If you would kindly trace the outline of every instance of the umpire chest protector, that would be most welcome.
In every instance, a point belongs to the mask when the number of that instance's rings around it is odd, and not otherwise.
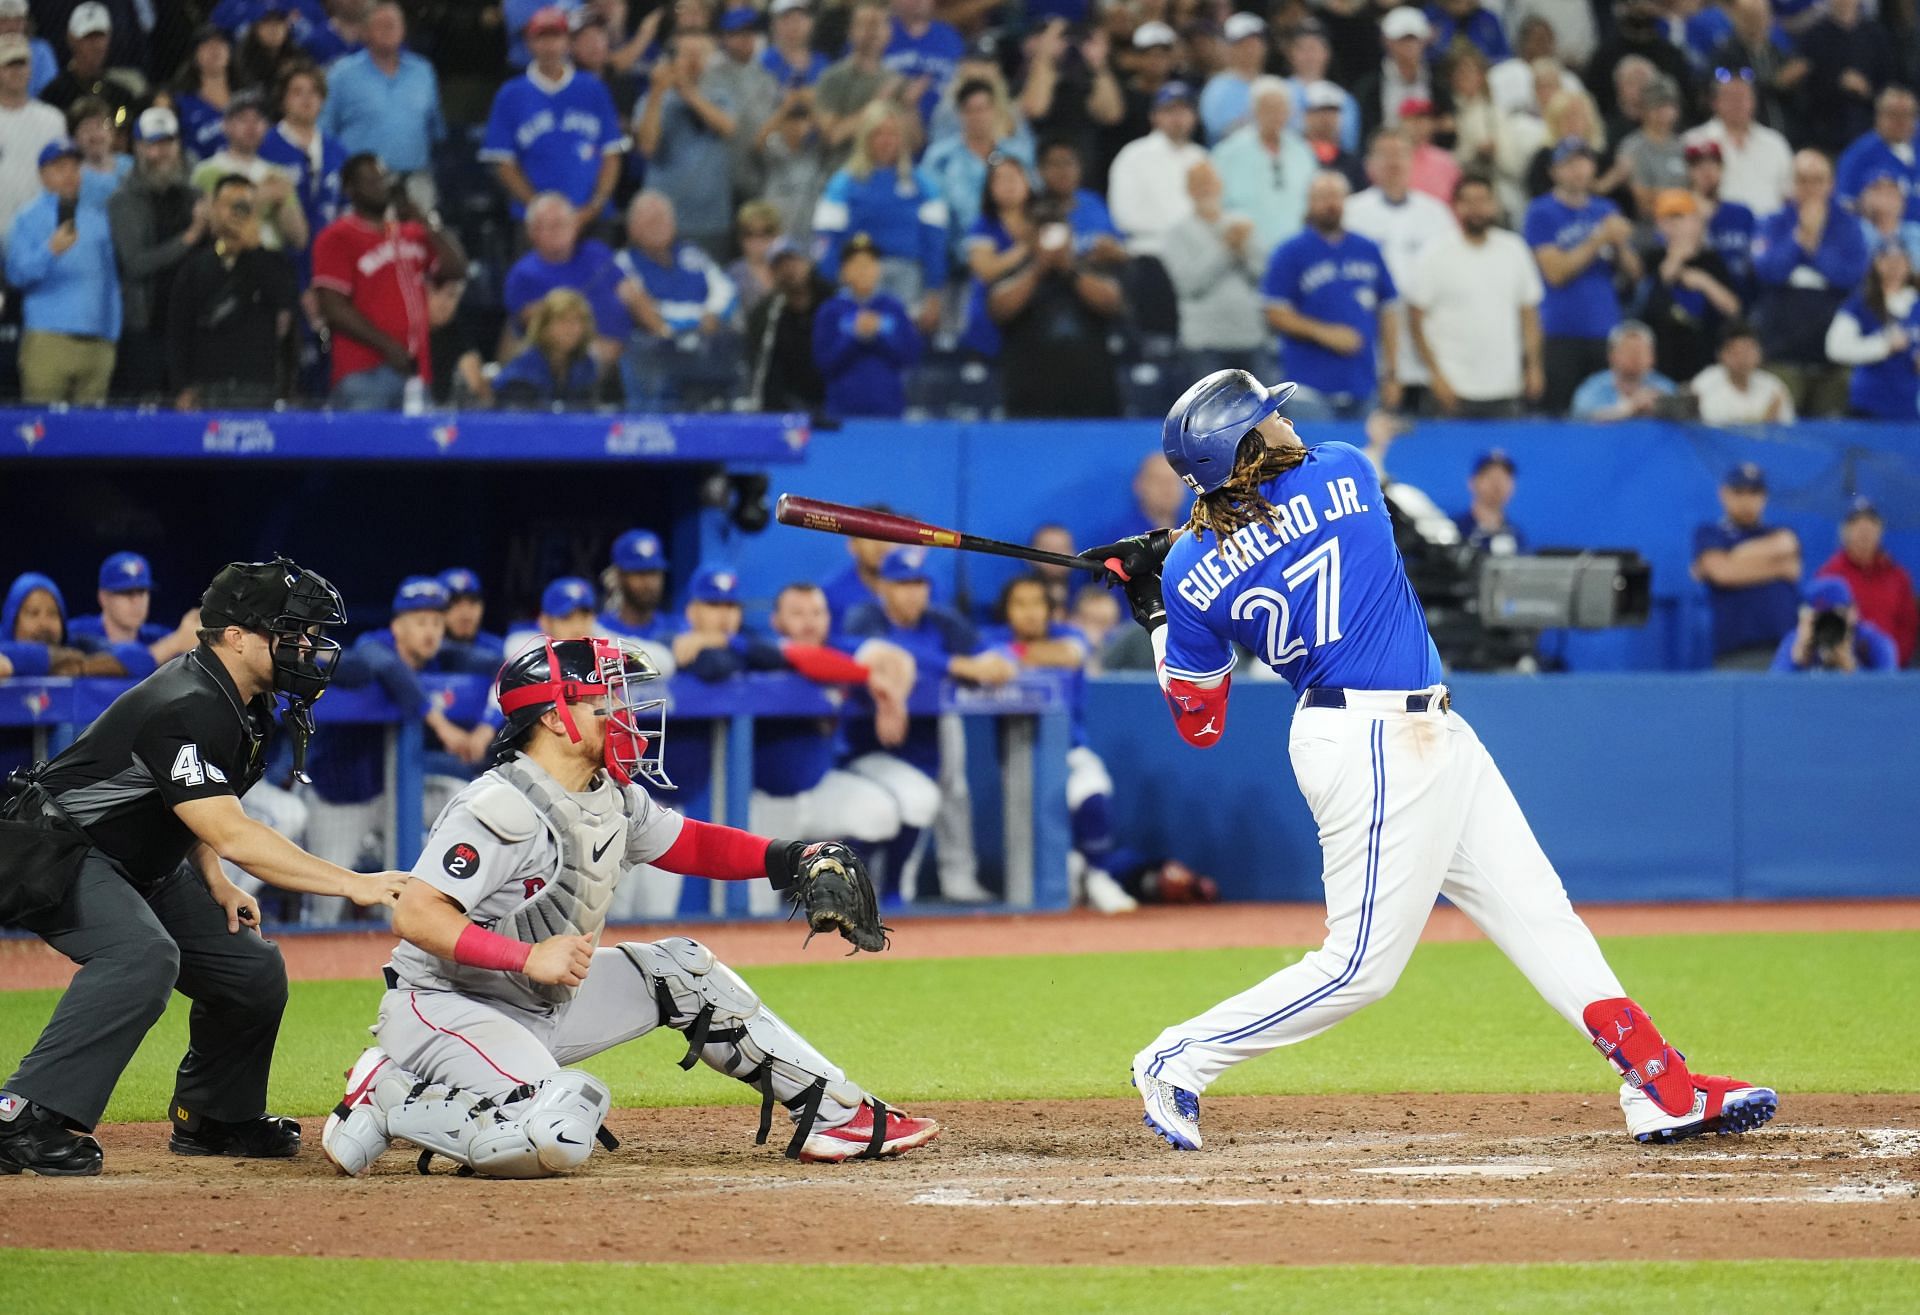
[[[525,843],[544,829],[556,846],[557,856],[548,876],[522,876],[532,894],[498,921],[497,932],[532,945],[561,934],[595,937],[602,931],[614,891],[627,865],[626,850],[633,805],[629,794],[601,774],[592,790],[569,793],[544,772],[517,757],[493,770],[496,782],[470,799],[467,805],[475,817],[507,843]],[[534,982],[522,974],[511,974],[517,984],[552,1004],[567,1004],[578,988]]]

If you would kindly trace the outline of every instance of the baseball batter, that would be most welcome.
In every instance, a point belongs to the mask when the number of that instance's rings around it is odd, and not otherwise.
[[[939,1124],[892,1110],[858,1086],[778,1017],[706,947],[686,937],[594,948],[621,875],[641,863],[718,879],[766,878],[805,905],[814,930],[832,926],[863,950],[885,947],[871,886],[857,858],[842,845],[775,841],[685,818],[656,804],[634,781],[668,784],[659,768],[664,701],[643,689],[658,673],[634,642],[588,638],[546,641],[507,662],[497,685],[504,715],[493,767],[455,797],[436,822],[393,923],[402,940],[386,969],[388,985],[370,1047],[349,1071],[347,1092],[322,1134],[325,1152],[345,1173],[361,1175],[397,1140],[421,1149],[421,1169],[437,1154],[487,1177],[541,1177],[585,1164],[611,1103],[604,1084],[570,1065],[665,1025],[688,1034],[685,1069],[699,1059],[763,1093],[760,1141],[765,1141],[776,1099],[793,1111],[790,1157],[819,1162],[899,1154],[935,1139]]]
[[[1451,703],[1419,601],[1406,577],[1377,475],[1362,451],[1337,441],[1306,447],[1279,411],[1294,385],[1263,386],[1245,371],[1218,371],[1191,387],[1173,407],[1162,430],[1165,458],[1198,496],[1186,526],[1088,550],[1124,584],[1137,621],[1150,632],[1162,685],[1182,738],[1209,748],[1224,733],[1235,644],[1246,647],[1301,693],[1289,740],[1290,763],[1320,830],[1329,934],[1319,950],[1199,1016],[1169,1028],[1136,1056],[1131,1067],[1149,1127],[1179,1150],[1201,1147],[1199,1096],[1229,1066],[1318,1034],[1393,988],[1440,893],[1469,915],[1561,1016],[1587,1036],[1625,1078],[1619,1098],[1630,1133],[1643,1142],[1750,1131],[1775,1114],[1776,1092],[1744,1081],[1695,1074],[1623,988],[1575,911],[1492,758]]]

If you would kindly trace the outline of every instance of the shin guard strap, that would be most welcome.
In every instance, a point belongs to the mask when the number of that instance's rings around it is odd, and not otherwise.
[[[860,1152],[856,1158],[875,1158],[879,1157],[886,1138],[887,1116],[887,1106],[878,1097],[869,1097],[869,1103],[871,1107],[873,1124],[872,1131],[868,1146]]]
[[[808,1087],[801,1097],[804,1103],[796,1123],[795,1131],[785,1152],[786,1158],[798,1159],[803,1145],[814,1128],[827,1083],[825,1077],[819,1077]]]

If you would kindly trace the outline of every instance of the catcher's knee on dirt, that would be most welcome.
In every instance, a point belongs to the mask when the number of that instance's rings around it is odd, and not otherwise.
[[[747,984],[700,943],[682,936],[651,943],[620,943],[619,947],[646,981],[664,1025],[686,1033],[690,1045],[679,1066],[687,1070],[698,1060],[761,1091],[763,1099],[756,1145],[767,1141],[775,1100],[792,1110],[797,1128],[785,1152],[792,1159],[818,1123],[842,1121],[838,1118],[821,1119],[823,1103],[837,1107],[832,1113],[850,1117],[868,1095],[763,1004]]]
[[[420,1148],[420,1172],[426,1172],[433,1155],[444,1156],[480,1177],[537,1178],[565,1172],[585,1164],[597,1139],[606,1140],[600,1129],[610,1105],[610,1093],[599,1080],[579,1070],[561,1070],[536,1086],[520,1087],[498,1102],[455,1088],[417,1083],[409,1087],[383,1079],[373,1103],[384,1110],[387,1136]]]

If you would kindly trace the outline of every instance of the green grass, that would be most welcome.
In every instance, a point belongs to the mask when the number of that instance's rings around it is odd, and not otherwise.
[[[1302,951],[1272,949],[895,961],[878,958],[753,969],[747,974],[765,999],[863,1084],[894,1101],[1119,1095],[1125,1091],[1129,1058],[1160,1031],[1275,971]],[[1605,946],[1620,977],[1679,1046],[1710,1072],[1730,1072],[1796,1091],[1920,1091],[1920,934],[1891,932],[1647,937],[1614,939]],[[1460,943],[1421,946],[1394,994],[1321,1037],[1238,1068],[1212,1089],[1217,1093],[1609,1090],[1608,1070],[1489,944]],[[297,1116],[320,1115],[338,1098],[340,1073],[365,1043],[380,991],[375,983],[299,983],[283,1028],[274,1071],[273,1108]],[[664,1031],[590,1062],[624,1106],[748,1102],[751,1092],[700,1067],[688,1075],[672,1065],[685,1048],[680,1034]],[[107,1113],[110,1121],[163,1118],[174,1066],[185,1045],[185,1007],[177,1000],[126,1074]],[[56,992],[0,993],[0,1062],[25,1052],[51,1010]]]
[[[1557,1315],[1680,1312],[1740,1308],[1855,1315],[1912,1310],[1920,1261],[1640,1263],[1440,1267],[1170,1268],[549,1264],[453,1263],[108,1253],[0,1251],[0,1288],[20,1315],[89,1315],[108,1310],[168,1311],[364,1315],[367,1311],[458,1310],[468,1315],[554,1309],[617,1312],[643,1310],[861,1312],[1083,1311],[1124,1312],[1326,1310],[1488,1313],[1553,1311]]]

